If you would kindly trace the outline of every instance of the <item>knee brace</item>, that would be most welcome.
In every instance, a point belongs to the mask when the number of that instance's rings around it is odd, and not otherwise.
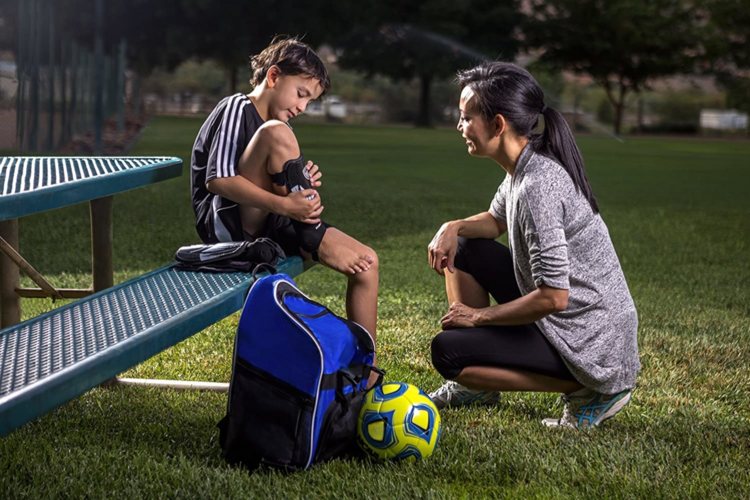
[[[294,192],[312,188],[312,185],[308,171],[305,167],[305,160],[302,154],[299,158],[287,161],[284,165],[282,172],[272,175],[272,181],[279,186],[286,186],[290,192]],[[292,220],[293,227],[297,235],[300,248],[312,255],[314,260],[318,260],[317,251],[326,231],[326,227],[321,221],[316,225],[304,223],[296,220]],[[306,199],[312,199],[313,195]]]

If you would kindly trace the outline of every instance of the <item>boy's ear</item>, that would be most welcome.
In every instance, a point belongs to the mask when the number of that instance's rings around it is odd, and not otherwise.
[[[280,70],[277,65],[272,65],[267,72],[266,79],[268,83],[269,88],[273,88],[277,82],[279,77],[281,74]]]
[[[493,135],[495,137],[499,137],[502,133],[506,131],[507,123],[505,119],[501,114],[497,114],[493,119],[493,124],[494,128]]]

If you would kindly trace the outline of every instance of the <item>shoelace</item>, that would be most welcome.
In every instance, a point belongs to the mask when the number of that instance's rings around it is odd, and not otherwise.
[[[563,413],[560,419],[560,423],[567,423],[571,420],[570,405],[571,407],[570,399],[566,394],[562,394],[559,399],[564,405]]]
[[[435,397],[438,398],[451,393],[453,389],[457,384],[456,383],[451,381],[445,384],[438,389],[435,394]]]

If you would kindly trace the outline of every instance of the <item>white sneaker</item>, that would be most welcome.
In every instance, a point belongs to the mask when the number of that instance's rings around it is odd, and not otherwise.
[[[548,418],[541,421],[545,426],[552,427],[562,426],[580,428],[596,427],[606,420],[615,416],[630,400],[632,391],[627,390],[611,395],[607,395],[585,388],[568,395],[562,394],[561,398],[565,403],[562,417],[558,419]]]
[[[482,391],[472,390],[454,381],[448,381],[435,391],[429,394],[430,397],[438,409],[449,407],[454,407],[471,404],[494,404],[500,402],[500,393],[493,391]]]

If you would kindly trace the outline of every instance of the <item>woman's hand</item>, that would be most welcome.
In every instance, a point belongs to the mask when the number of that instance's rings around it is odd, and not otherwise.
[[[452,222],[446,222],[435,235],[428,247],[428,255],[430,267],[434,269],[439,275],[444,276],[444,269],[446,266],[451,273],[455,273],[454,262],[458,244],[458,225]]]
[[[313,188],[318,188],[323,184],[318,180],[322,177],[322,173],[319,171],[319,167],[311,161],[307,161],[306,168],[308,171],[311,182]]]
[[[453,302],[445,316],[441,319],[441,323],[443,330],[447,330],[457,328],[471,328],[477,326],[479,318],[478,317],[479,310],[467,306],[459,302]]]
[[[292,192],[287,196],[281,197],[282,209],[279,213],[283,215],[302,222],[310,224],[316,224],[320,222],[319,217],[324,208],[321,204],[320,196],[316,190],[312,189],[305,189],[307,190]]]

